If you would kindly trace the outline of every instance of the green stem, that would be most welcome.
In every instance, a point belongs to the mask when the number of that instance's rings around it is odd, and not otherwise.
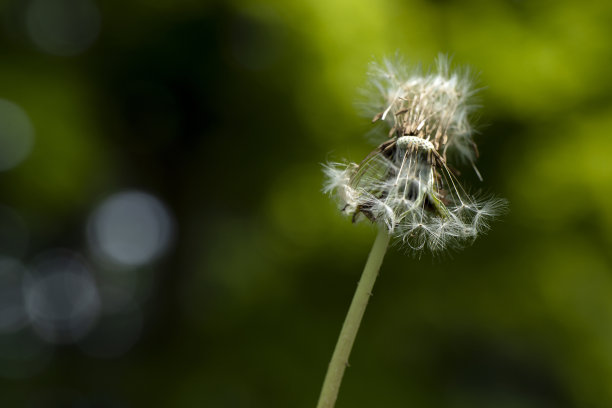
[[[335,404],[344,372],[348,364],[348,359],[368,301],[389,243],[390,237],[386,230],[381,227],[372,248],[343,325],[327,371],[317,406],[317,408],[333,408]]]

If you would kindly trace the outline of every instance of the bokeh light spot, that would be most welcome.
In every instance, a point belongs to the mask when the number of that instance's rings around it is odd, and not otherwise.
[[[100,302],[97,288],[88,268],[78,255],[68,251],[56,250],[42,255],[35,261],[31,268],[31,273],[27,276],[24,286],[26,305],[26,309],[34,329],[44,340],[54,343],[72,343],[84,337],[93,327],[97,319],[100,309]]]
[[[90,218],[88,228],[88,237],[91,249],[98,256],[117,267],[137,267],[147,264],[156,259],[166,251],[172,239],[174,227],[171,215],[163,203],[154,196],[139,191],[130,191],[113,195],[100,204]]]
[[[98,36],[100,29],[100,13],[95,3],[90,0],[33,0],[28,8],[26,20],[28,32],[33,42],[44,51],[52,54],[69,56],[81,53],[91,46]]]
[[[0,171],[8,170],[16,166],[24,160],[28,155],[32,148],[34,140],[34,134],[33,127],[27,115],[23,109],[14,103],[0,98]]]

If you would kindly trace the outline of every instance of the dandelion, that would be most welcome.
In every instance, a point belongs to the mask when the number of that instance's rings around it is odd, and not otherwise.
[[[435,254],[450,248],[463,247],[488,230],[491,220],[506,208],[506,200],[469,194],[460,183],[450,160],[470,163],[478,177],[483,180],[474,163],[478,153],[469,119],[474,107],[472,100],[474,90],[466,72],[451,72],[447,58],[439,57],[436,71],[429,73],[409,72],[401,64],[386,61],[381,65],[375,65],[371,71],[373,94],[374,122],[383,121],[388,127],[388,138],[359,163],[330,163],[323,168],[327,179],[323,191],[336,196],[342,212],[352,217],[353,223],[363,218],[379,225],[379,231],[343,327],[326,376],[318,407],[333,408],[348,357],[370,293],[390,239],[395,238],[403,242],[411,252],[418,254],[427,249]]]
[[[374,121],[383,120],[390,126],[390,138],[381,144],[360,163],[328,164],[325,168],[327,180],[323,191],[335,193],[343,212],[351,216],[354,222],[364,217],[385,227],[390,234],[405,243],[410,250],[418,252],[426,248],[433,252],[461,247],[471,242],[479,234],[487,230],[490,222],[505,206],[505,200],[470,195],[462,186],[447,160],[447,153],[453,153],[461,161],[469,161],[480,176],[473,163],[477,155],[477,149],[472,139],[473,132],[468,119],[473,106],[469,101],[474,92],[466,75],[449,72],[447,59],[440,57],[437,72],[426,75],[403,76],[398,69],[389,63],[374,69],[373,82],[380,95],[382,110],[374,116]]]

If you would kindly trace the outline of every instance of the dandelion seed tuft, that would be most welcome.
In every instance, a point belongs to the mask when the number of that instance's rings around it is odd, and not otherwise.
[[[425,249],[435,252],[464,246],[489,229],[490,221],[505,210],[507,204],[503,199],[470,195],[462,186],[454,170],[449,166],[447,153],[453,152],[458,161],[470,162],[479,176],[474,164],[478,152],[472,138],[473,131],[468,119],[474,108],[471,101],[474,91],[466,73],[450,71],[447,58],[439,57],[436,71],[425,74],[405,69],[403,65],[386,60],[380,65],[375,65],[370,73],[375,99],[369,104],[377,109],[373,121],[384,121],[388,128],[389,139],[383,142],[360,163],[331,163],[325,166],[326,181],[323,191],[335,195],[342,212],[352,217],[354,222],[364,218],[382,225],[410,249],[418,252]]]

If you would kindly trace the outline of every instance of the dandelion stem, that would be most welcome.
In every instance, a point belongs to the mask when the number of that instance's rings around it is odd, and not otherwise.
[[[335,404],[344,372],[348,364],[348,359],[359,327],[376,279],[390,240],[390,236],[385,228],[381,227],[371,250],[343,325],[326,374],[317,406],[317,408],[333,408]]]

